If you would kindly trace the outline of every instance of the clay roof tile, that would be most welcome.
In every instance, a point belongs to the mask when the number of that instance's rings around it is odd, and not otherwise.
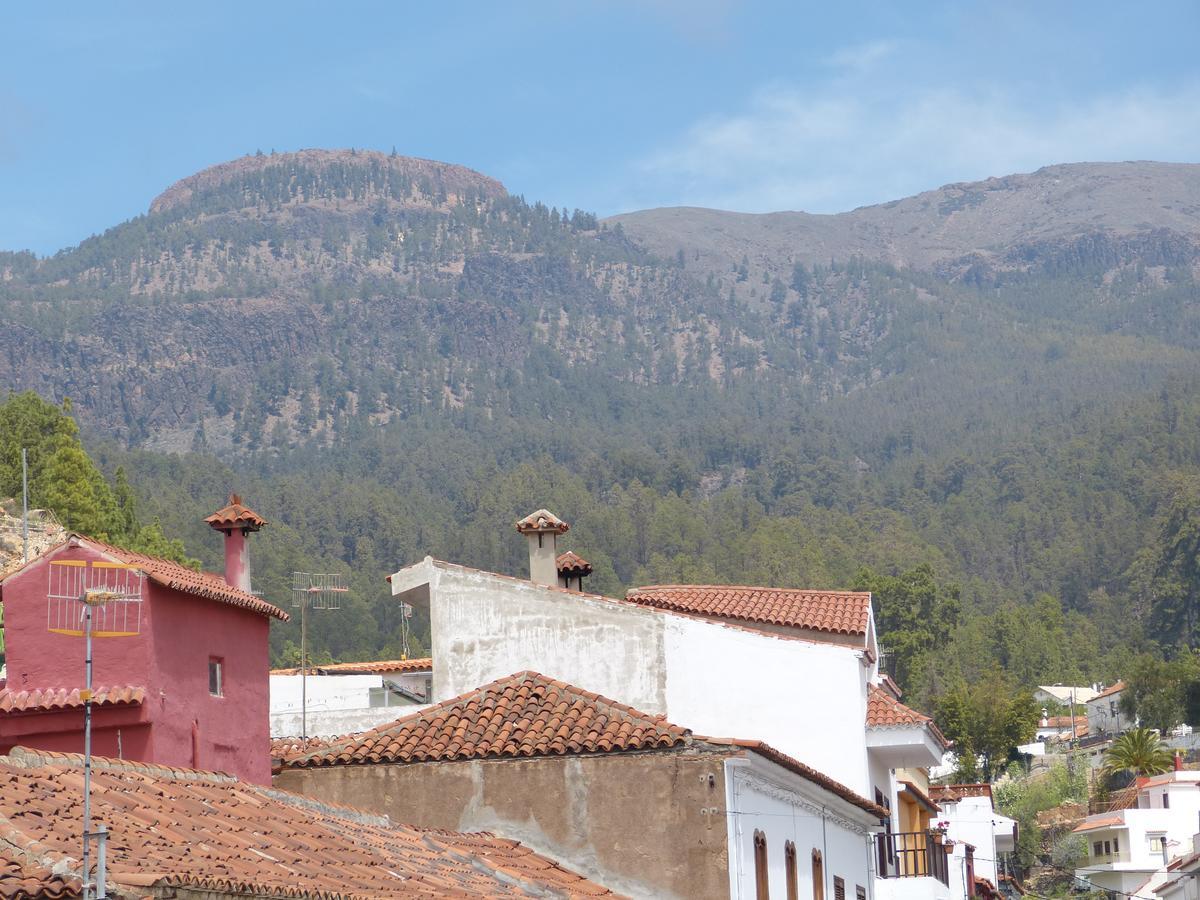
[[[517,521],[515,525],[517,531],[523,533],[551,532],[564,533],[569,530],[569,525],[547,510],[542,508]]]
[[[710,617],[789,627],[821,632],[865,637],[869,626],[871,594],[864,592],[826,591],[725,585],[651,585],[629,590],[626,600],[646,606]]]
[[[520,672],[370,731],[313,749],[299,749],[283,757],[284,767],[302,767],[375,761],[401,763],[448,758],[453,753],[462,758],[541,756],[680,745],[686,742],[689,731],[614,701],[532,672]],[[388,751],[376,759],[369,758],[372,750],[385,737],[391,741]],[[460,744],[453,743],[466,735],[472,736]]]

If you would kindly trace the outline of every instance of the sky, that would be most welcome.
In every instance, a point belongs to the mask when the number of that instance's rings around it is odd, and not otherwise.
[[[499,179],[514,193],[551,205],[608,214],[661,206],[706,206],[750,212],[790,209],[828,213],[898,198],[953,182],[1003,175],[1068,161],[1143,159],[1200,163],[1200,2],[1181,2],[864,2],[812,3],[715,0],[590,0],[502,3],[220,2],[157,4],[114,2],[8,3],[0,11],[0,248],[50,254],[145,211],[157,193],[196,170],[255,151],[359,147],[460,163]]]

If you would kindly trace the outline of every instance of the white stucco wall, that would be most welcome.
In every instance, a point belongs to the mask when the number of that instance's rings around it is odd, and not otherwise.
[[[685,617],[669,616],[665,618],[666,702],[668,718],[701,734],[759,739],[802,761],[871,799],[864,731],[867,671],[858,652],[846,647],[789,640]]]
[[[1014,820],[996,813],[989,797],[964,797],[960,802],[940,802],[941,810],[935,819],[949,823],[947,837],[955,842],[954,854],[950,869],[951,900],[962,900],[967,896],[965,878],[965,843],[974,846],[974,871],[976,876],[986,878],[997,886],[997,861],[996,834],[1005,831],[1011,836]]]
[[[773,763],[751,754],[748,758],[726,761],[726,798],[730,853],[730,897],[755,898],[754,834],[757,829],[766,835],[770,896],[786,897],[785,843],[791,840],[796,849],[799,896],[812,897],[812,851],[822,851],[826,900],[834,898],[834,876],[844,879],[847,900],[855,900],[857,885],[866,888],[868,900],[873,900],[869,837],[870,817]]]
[[[306,721],[302,729],[301,701],[302,679],[300,675],[270,675],[270,725],[272,738],[300,736],[304,732],[309,736],[331,737],[364,731],[408,715],[426,707],[418,704],[404,704],[381,707],[370,707],[370,689],[383,686],[384,677],[377,674],[361,675],[310,675],[307,679],[305,704],[307,712]]]

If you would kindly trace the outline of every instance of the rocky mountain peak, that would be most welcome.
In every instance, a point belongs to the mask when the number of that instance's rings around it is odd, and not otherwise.
[[[185,206],[201,195],[241,183],[245,190],[247,207],[256,203],[254,186],[272,175],[287,178],[294,183],[300,172],[335,178],[352,170],[370,171],[380,176],[376,190],[381,193],[388,191],[390,177],[397,176],[405,184],[415,183],[428,186],[429,191],[445,195],[450,203],[470,192],[488,198],[504,196],[507,192],[500,182],[463,166],[370,150],[348,149],[307,149],[294,152],[249,155],[204,169],[173,184],[151,202],[149,213],[154,214],[168,212]]]

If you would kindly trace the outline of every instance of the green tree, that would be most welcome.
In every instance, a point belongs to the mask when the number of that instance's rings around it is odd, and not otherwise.
[[[1200,677],[1200,659],[1194,652],[1186,652],[1168,661],[1149,653],[1138,654],[1127,666],[1125,674],[1125,688],[1121,693],[1121,709],[1128,721],[1137,721],[1142,727],[1154,729],[1165,735],[1185,721],[1187,710],[1186,704],[1188,687]]]
[[[1122,733],[1104,753],[1104,769],[1109,773],[1129,770],[1139,777],[1160,774],[1171,769],[1173,761],[1172,753],[1163,745],[1157,733],[1147,728],[1139,728]]]
[[[916,677],[928,663],[935,649],[943,646],[958,623],[961,610],[960,591],[958,585],[939,583],[930,564],[923,564],[896,576],[879,575],[866,569],[859,572],[854,584],[855,590],[870,591],[872,595],[880,643],[886,647],[893,663],[893,676],[905,691],[912,690]]]
[[[988,782],[992,780],[1017,746],[1031,740],[1036,731],[1039,709],[1030,690],[1018,688],[1002,670],[996,666],[985,677],[971,683],[961,682],[938,699],[936,718],[946,737],[953,741],[962,766],[973,769],[977,758],[981,777]]]

